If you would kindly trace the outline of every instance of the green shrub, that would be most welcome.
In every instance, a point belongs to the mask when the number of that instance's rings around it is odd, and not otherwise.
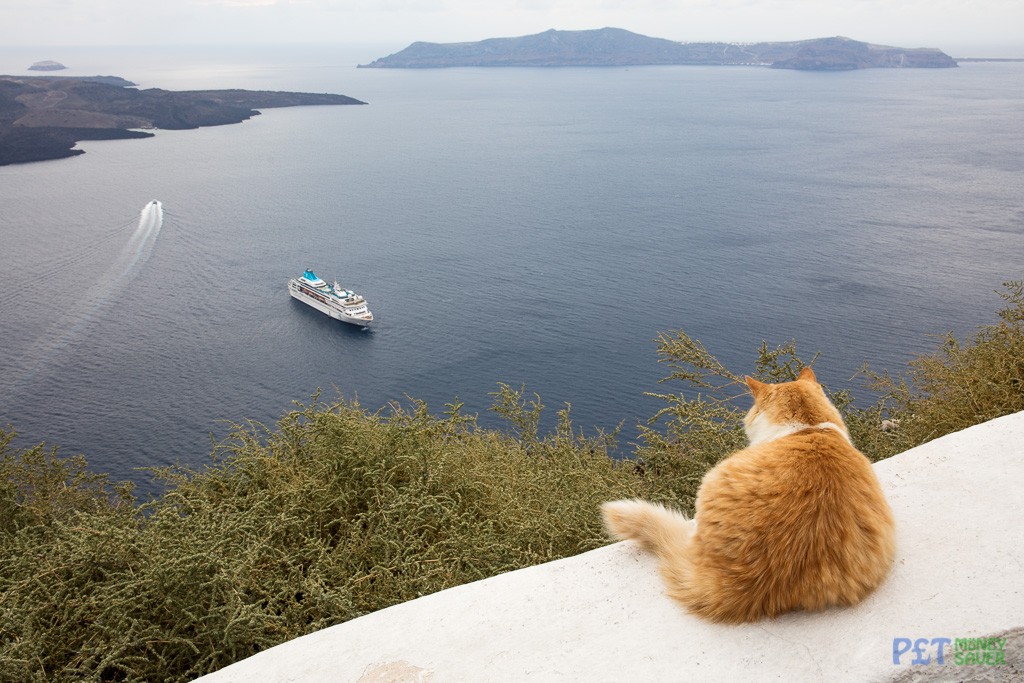
[[[878,458],[887,457],[938,437],[1001,416],[1024,410],[1024,281],[1004,282],[1002,292],[997,292],[1005,304],[998,312],[999,320],[996,324],[982,326],[962,343],[951,332],[943,336],[938,350],[912,359],[907,375],[894,377],[887,373],[865,372],[873,388],[881,393],[880,401],[854,418],[878,424],[887,419],[893,427],[890,431],[873,430],[864,432],[865,447]]]
[[[492,575],[589,550],[605,543],[595,510],[610,495],[636,495],[638,479],[608,455],[611,439],[575,434],[566,409],[554,435],[519,439],[479,428],[453,408],[445,418],[432,418],[422,403],[373,415],[350,403],[314,404],[288,413],[272,431],[253,423],[237,429],[204,470],[166,469],[158,474],[170,486],[164,496],[143,506],[131,506],[101,478],[86,475],[79,460],[59,460],[37,448],[17,453],[8,447],[12,434],[5,435],[1,464],[6,525],[0,533],[0,676],[15,680],[189,680],[284,641],[405,600]],[[521,394],[504,387],[498,392],[506,415],[527,425],[532,419],[520,406]]]
[[[698,341],[681,330],[660,334],[656,341],[659,360],[672,370],[661,382],[681,382],[684,389],[676,393],[648,393],[666,404],[644,425],[639,425],[640,441],[635,453],[638,470],[650,481],[657,482],[655,496],[692,513],[698,488],[705,472],[730,453],[744,446],[746,441],[742,420],[745,410],[737,400],[746,394],[746,386],[742,377],[731,372]],[[764,381],[782,381],[795,378],[795,373],[804,364],[796,357],[795,346],[791,343],[771,351],[762,343],[755,374]]]
[[[856,406],[849,391],[825,389],[842,413],[855,443],[872,461],[885,458],[954,431],[1024,409],[1024,280],[1003,283],[1004,307],[998,311],[999,323],[983,326],[962,343],[951,332],[944,335],[938,350],[911,360],[906,376],[863,370],[869,387],[879,398],[868,407]],[[641,430],[642,444],[636,452],[649,469],[673,481],[666,482],[676,498],[690,504],[703,471],[745,443],[741,419],[749,403],[742,377],[726,368],[698,342],[680,330],[658,336],[658,358],[673,370],[663,381],[682,382],[683,392],[653,395],[667,404]],[[798,356],[794,341],[771,350],[762,342],[751,375],[765,382],[793,380],[801,368],[814,362],[816,355],[807,363]]]

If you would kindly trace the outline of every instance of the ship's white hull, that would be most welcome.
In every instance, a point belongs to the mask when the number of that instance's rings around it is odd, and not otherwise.
[[[343,307],[322,302],[311,297],[306,294],[296,285],[289,281],[288,289],[291,296],[297,300],[337,320],[362,327],[366,327],[370,325],[372,321],[372,316],[368,318],[359,317],[346,312]]]

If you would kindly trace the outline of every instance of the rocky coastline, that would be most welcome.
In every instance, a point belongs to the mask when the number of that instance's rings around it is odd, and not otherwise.
[[[261,109],[293,106],[366,104],[346,95],[243,90],[169,91],[156,88],[141,90],[130,86],[135,85],[119,77],[74,78],[50,76],[0,76],[0,165],[64,158],[85,153],[74,146],[79,141],[152,137],[151,129],[188,129],[241,122],[259,114]]]

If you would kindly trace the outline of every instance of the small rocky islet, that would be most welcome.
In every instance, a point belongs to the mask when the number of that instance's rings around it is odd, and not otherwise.
[[[44,60],[33,63],[27,70],[34,71],[55,71],[68,69],[67,67],[59,62],[51,60]]]

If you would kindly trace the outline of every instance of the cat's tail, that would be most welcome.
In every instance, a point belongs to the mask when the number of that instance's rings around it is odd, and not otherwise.
[[[677,512],[661,505],[640,500],[620,500],[602,504],[602,515],[606,529],[615,538],[634,541],[659,558],[661,573],[667,585],[669,595],[685,603],[690,603],[689,595],[693,588],[693,559],[691,555],[691,540],[696,528],[696,522]]]

